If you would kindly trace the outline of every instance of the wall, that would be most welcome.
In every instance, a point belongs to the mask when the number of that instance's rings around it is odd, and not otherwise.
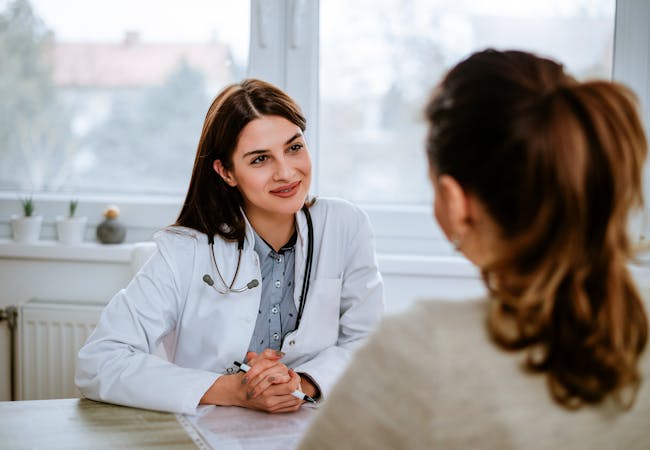
[[[81,301],[104,302],[112,296],[114,292],[127,283],[130,277],[130,245],[106,246],[102,247],[95,244],[87,244],[71,247],[67,247],[51,241],[45,241],[32,245],[21,245],[8,241],[0,240],[0,308],[22,303],[34,298],[57,300],[61,299]],[[11,399],[10,384],[10,340],[6,322],[1,322],[0,327],[0,401]]]

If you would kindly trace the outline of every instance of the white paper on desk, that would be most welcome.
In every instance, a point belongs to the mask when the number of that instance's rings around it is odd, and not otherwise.
[[[316,412],[313,408],[304,407],[293,413],[272,414],[236,407],[225,407],[207,406],[200,407],[197,415],[189,416],[183,415],[184,422],[189,423],[205,442],[214,450],[288,450],[293,449],[297,446],[302,435]]]

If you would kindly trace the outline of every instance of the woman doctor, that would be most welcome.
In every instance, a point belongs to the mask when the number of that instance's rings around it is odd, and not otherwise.
[[[83,395],[92,399],[136,407],[192,414],[199,404],[232,405],[272,412],[296,411],[304,401],[291,394],[297,389],[317,400],[326,396],[357,348],[378,322],[383,311],[383,287],[376,260],[372,232],[367,215],[344,200],[322,199],[307,201],[311,178],[311,162],[303,133],[307,124],[295,102],[275,86],[253,78],[225,88],[209,107],[199,144],[187,196],[176,223],[156,235],[157,250],[126,288],[117,293],[104,310],[95,330],[79,353],[75,381]],[[242,373],[234,362],[246,362],[251,370]],[[156,351],[161,343],[168,358],[159,357]]]

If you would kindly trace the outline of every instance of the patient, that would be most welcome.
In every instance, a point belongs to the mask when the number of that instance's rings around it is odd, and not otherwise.
[[[456,302],[432,301],[420,303],[408,313],[388,318],[360,352],[315,419],[300,449],[584,449],[650,449],[650,359],[647,351],[648,323],[642,300],[626,266],[633,252],[626,231],[629,210],[642,206],[642,167],[648,149],[632,92],[621,85],[607,81],[578,82],[557,63],[524,52],[487,50],[470,56],[450,71],[435,91],[426,109],[429,132],[426,145],[431,179],[435,192],[435,215],[443,231],[456,248],[481,269],[490,298]]]

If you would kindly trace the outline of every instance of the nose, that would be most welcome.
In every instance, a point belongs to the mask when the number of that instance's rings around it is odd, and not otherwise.
[[[284,181],[282,180],[290,181],[293,177],[295,169],[288,158],[283,156],[276,160],[275,172],[274,173],[274,180],[277,181]]]

